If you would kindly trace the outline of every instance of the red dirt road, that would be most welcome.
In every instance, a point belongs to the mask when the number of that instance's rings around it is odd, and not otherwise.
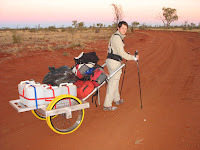
[[[106,112],[102,110],[102,105],[105,97],[106,87],[101,87],[101,106],[96,107],[91,102],[91,97],[87,100],[90,104],[90,108],[85,110],[85,117],[82,124],[78,130],[68,135],[59,135],[55,133],[50,129],[45,121],[38,120],[31,112],[19,113],[9,105],[9,100],[18,99],[17,85],[20,81],[30,79],[35,79],[35,81],[41,82],[44,76],[48,71],[48,66],[54,66],[59,67],[63,65],[67,65],[71,67],[74,63],[72,58],[80,54],[81,50],[69,50],[70,56],[63,56],[63,51],[46,52],[44,51],[39,52],[22,53],[20,57],[9,56],[12,58],[1,62],[0,67],[1,108],[0,111],[0,144],[1,150],[27,149],[34,150],[51,149],[62,150],[66,149],[71,150],[166,150],[196,150],[200,149],[200,87],[200,33],[157,31],[137,31],[133,34],[128,34],[125,40],[127,46],[125,49],[133,54],[135,50],[139,50],[140,59],[139,64],[142,90],[143,110],[140,109],[140,103],[139,86],[136,62],[132,61],[128,62],[122,97],[125,101],[124,105],[120,105],[116,111],[112,112]],[[100,59],[99,64],[103,64],[106,54],[108,41],[102,41],[98,43],[90,43],[94,48],[98,48],[96,52]]]

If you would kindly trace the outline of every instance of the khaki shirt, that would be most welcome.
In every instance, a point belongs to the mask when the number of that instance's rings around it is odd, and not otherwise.
[[[124,44],[122,40],[125,36],[126,35],[122,35],[118,30],[115,34],[119,34],[117,35],[115,35],[113,34],[110,40],[108,48],[108,53],[111,53],[111,48],[113,52],[113,54],[114,54],[118,55],[127,60],[134,60],[135,58],[135,56],[133,55],[127,54],[124,50]]]

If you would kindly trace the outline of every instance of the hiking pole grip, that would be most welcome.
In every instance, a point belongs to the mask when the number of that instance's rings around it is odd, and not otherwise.
[[[135,56],[138,55],[138,50],[135,51]]]
[[[138,63],[138,60],[136,58],[136,57],[138,54],[138,50],[136,50],[135,53],[135,59],[137,60]]]

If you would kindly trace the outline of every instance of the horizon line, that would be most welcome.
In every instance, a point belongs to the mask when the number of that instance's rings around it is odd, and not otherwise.
[[[72,27],[72,23],[67,23],[67,22],[65,23],[6,23],[2,24],[1,22],[0,27],[1,28],[9,28],[13,29],[28,28],[39,28],[37,27],[43,28],[47,28],[53,26],[57,28],[63,28]],[[136,21],[140,23],[138,26],[144,25],[151,26],[164,26],[164,24],[162,23],[148,23]],[[95,25],[95,27],[97,23],[93,22],[95,23],[85,23],[84,21],[84,27],[90,27]],[[183,23],[179,23],[173,22],[172,21],[171,26],[180,26],[184,25],[184,21]],[[110,23],[106,22],[108,23],[101,23],[106,27],[111,26],[115,23],[113,22],[114,23]],[[187,25],[191,25],[189,24],[194,23],[196,27],[200,25],[200,21],[198,25],[198,23],[190,22],[188,22]],[[132,21],[131,23],[127,22],[130,27],[131,25]],[[80,22],[76,22],[78,23],[82,22],[81,20]]]

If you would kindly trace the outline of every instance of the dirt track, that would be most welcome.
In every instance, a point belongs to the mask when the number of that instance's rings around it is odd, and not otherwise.
[[[200,87],[200,33],[156,31],[137,31],[133,34],[129,34],[125,40],[127,46],[125,49],[133,54],[136,49],[139,49],[140,58],[139,65],[142,89],[143,110],[140,109],[140,101],[137,68],[136,62],[130,61],[128,62],[122,97],[125,101],[124,105],[119,106],[117,111],[113,112],[106,112],[102,110],[102,105],[96,108],[91,102],[91,98],[87,100],[90,104],[90,108],[85,110],[85,117],[82,124],[78,130],[68,135],[59,135],[55,133],[50,129],[45,121],[41,121],[34,117],[31,112],[19,113],[9,105],[9,100],[18,99],[17,85],[21,80],[32,79],[41,82],[48,70],[48,66],[54,66],[59,67],[63,65],[73,66],[73,57],[78,56],[81,51],[70,50],[70,56],[63,56],[63,51],[47,52],[39,52],[23,53],[24,57],[8,59],[0,64],[1,109],[0,110],[0,146],[2,150],[21,149],[55,149],[60,150],[64,149],[73,150],[167,150],[195,150],[200,149]],[[93,43],[92,46],[99,49],[97,53],[101,61],[98,63],[102,64],[106,57],[107,41],[102,41],[99,43]],[[101,104],[103,104],[105,95],[106,87],[101,87]]]

